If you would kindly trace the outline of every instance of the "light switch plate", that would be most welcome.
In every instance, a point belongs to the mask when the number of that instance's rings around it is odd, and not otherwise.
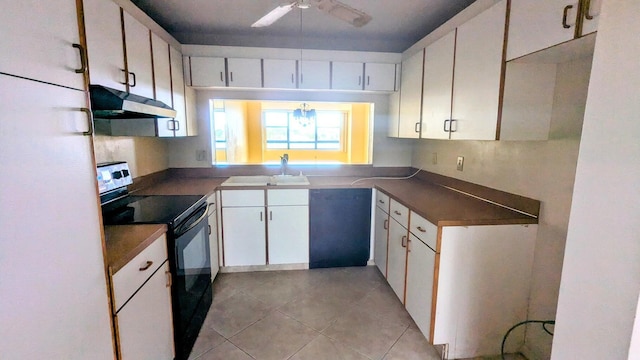
[[[458,156],[457,161],[457,170],[459,171],[463,171],[464,159],[464,157],[462,156]]]

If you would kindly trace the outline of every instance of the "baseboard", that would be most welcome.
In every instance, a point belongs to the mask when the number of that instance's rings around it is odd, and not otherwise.
[[[309,263],[304,263],[302,264],[289,264],[267,265],[241,266],[229,266],[221,267],[220,270],[221,273],[248,272],[263,271],[293,270],[302,270],[309,269]]]

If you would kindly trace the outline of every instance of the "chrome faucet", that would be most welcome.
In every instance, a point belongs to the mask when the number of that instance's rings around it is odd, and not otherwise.
[[[286,175],[286,172],[289,158],[288,154],[284,153],[280,158],[281,175]]]

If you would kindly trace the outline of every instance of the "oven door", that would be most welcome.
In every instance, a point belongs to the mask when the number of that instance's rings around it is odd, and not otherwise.
[[[207,205],[205,204],[194,212],[174,229],[174,249],[173,296],[176,351],[179,359],[188,356],[206,316],[212,301],[210,257],[207,212]]]

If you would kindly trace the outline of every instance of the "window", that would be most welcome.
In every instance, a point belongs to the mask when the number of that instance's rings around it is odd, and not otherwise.
[[[227,124],[226,113],[223,100],[214,100],[210,102],[211,110],[210,108],[212,123],[212,139],[215,139],[215,149],[226,149],[227,145]]]
[[[317,110],[315,119],[312,118],[304,121],[300,121],[293,116],[293,111],[289,110],[264,110],[263,115],[265,126],[266,148],[271,150],[276,149],[325,150],[341,150],[343,147],[343,131],[347,116],[347,113],[343,111]]]

